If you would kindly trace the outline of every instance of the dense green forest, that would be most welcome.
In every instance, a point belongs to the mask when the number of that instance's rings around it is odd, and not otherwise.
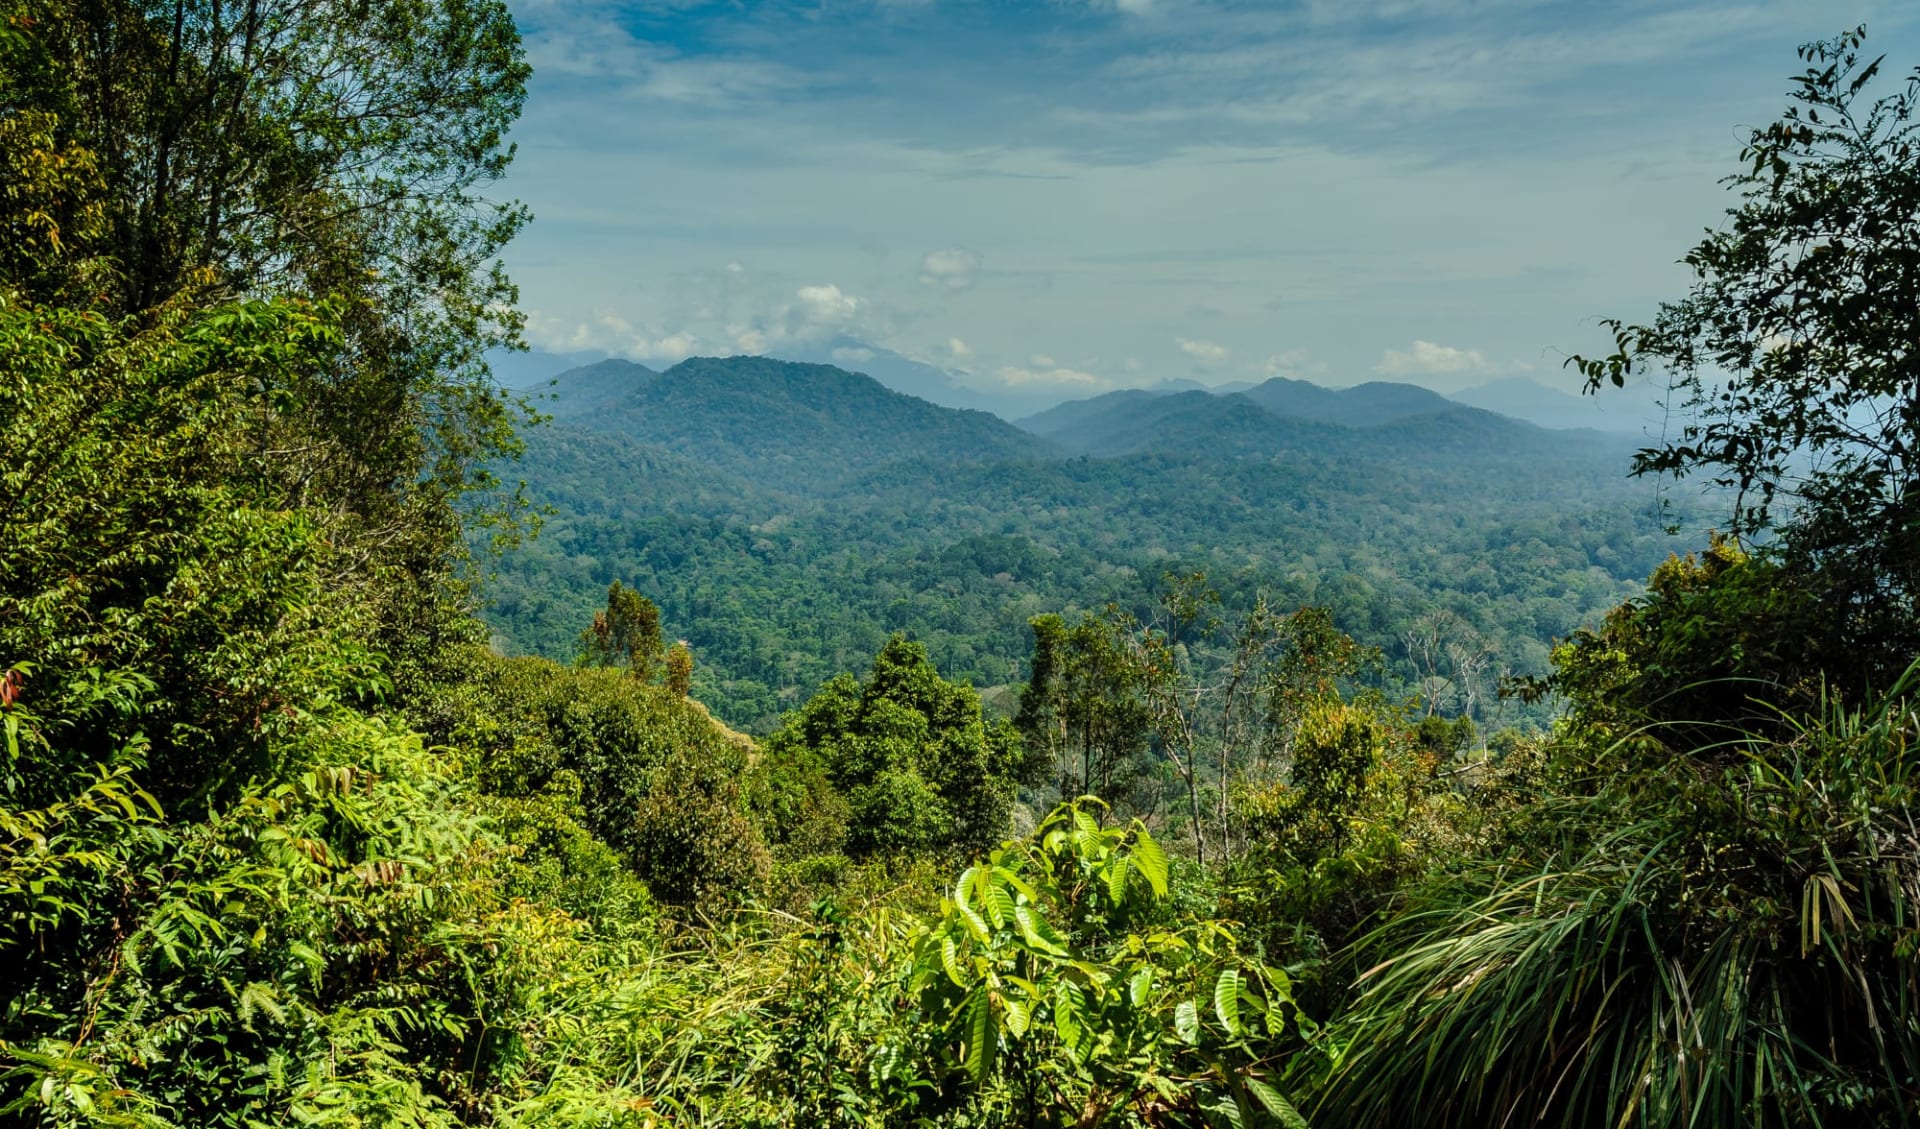
[[[1690,414],[1634,471],[1715,488],[1702,504],[1721,530],[1662,560],[1642,495],[1606,484],[1615,455],[1471,415],[1295,423],[1250,400],[1168,401],[1160,423],[1105,454],[1063,455],[982,415],[960,449],[801,458],[820,437],[891,425],[807,389],[875,396],[846,373],[748,366],[791,385],[813,439],[748,442],[730,423],[781,434],[755,410],[671,437],[540,426],[489,379],[482,358],[520,330],[498,254],[527,215],[492,198],[529,76],[513,20],[497,0],[138,5],[9,0],[0,19],[0,832],[0,1120],[18,1126],[1138,1126],[1905,1126],[1920,1107],[1920,834],[1915,831],[1916,379],[1908,346],[1920,330],[1920,75],[1883,95],[1859,33],[1805,48],[1786,114],[1749,135],[1728,220],[1688,253],[1691,289],[1571,368],[1596,391],[1649,369],[1671,377]],[[1513,695],[1563,705],[1550,729],[1487,733],[1489,646],[1565,636]],[[472,545],[493,549],[530,643],[567,657],[509,656],[488,645]],[[748,635],[738,651],[668,642],[702,622]],[[707,361],[661,380],[721,386],[741,368]],[[766,735],[729,729],[698,699],[711,690]],[[515,549],[545,497],[557,508],[544,537]],[[1009,687],[996,709],[967,680]]]
[[[484,588],[488,618],[507,649],[571,659],[579,629],[614,580],[634,585],[659,603],[668,631],[692,644],[699,697],[731,723],[764,733],[827,677],[858,665],[896,631],[922,642],[942,670],[986,689],[1024,682],[1034,615],[1118,606],[1147,617],[1169,574],[1205,570],[1230,607],[1325,605],[1342,628],[1385,654],[1395,688],[1417,695],[1424,669],[1409,639],[1441,617],[1448,645],[1473,652],[1481,721],[1512,722],[1528,711],[1491,693],[1501,676],[1544,674],[1550,646],[1630,594],[1677,543],[1666,531],[1688,513],[1626,475],[1633,447],[1617,437],[1541,430],[1404,385],[1372,385],[1336,393],[1280,379],[1239,396],[1120,394],[1047,412],[1043,439],[980,413],[939,408],[830,367],[740,358],[689,361],[662,374],[617,360],[566,373],[538,388],[552,423],[528,434],[526,455],[513,470],[549,512],[539,538],[501,561]]]

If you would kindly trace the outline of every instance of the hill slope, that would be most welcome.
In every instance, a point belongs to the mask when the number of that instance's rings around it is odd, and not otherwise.
[[[1268,457],[1308,448],[1397,460],[1403,446],[1447,449],[1470,461],[1548,455],[1574,448],[1607,457],[1627,451],[1626,443],[1599,435],[1552,433],[1522,421],[1460,404],[1414,386],[1378,384],[1334,391],[1295,381],[1271,382],[1244,393],[1121,391],[1063,405],[1020,421],[1022,426],[1075,453],[1109,457],[1154,452],[1204,452],[1214,458]],[[1282,411],[1271,404],[1291,405],[1312,415]]]
[[[1430,389],[1403,383],[1371,382],[1347,388],[1329,389],[1308,382],[1276,377],[1245,391],[1243,395],[1274,415],[1353,427],[1375,426],[1400,419],[1446,411],[1456,404]]]
[[[946,408],[890,390],[871,378],[830,366],[778,361],[761,357],[691,358],[657,374],[630,362],[610,361],[560,374],[552,388],[555,421],[656,446],[766,487],[816,494],[863,470],[897,460],[918,457],[966,463],[1050,455],[1050,445],[987,413]]]
[[[1549,642],[1613,605],[1669,551],[1653,496],[1625,478],[1627,442],[1546,431],[1460,406],[1364,428],[1277,417],[1245,396],[1189,392],[1111,396],[1049,443],[982,414],[941,409],[832,368],[738,359],[688,363],[655,375],[606,368],[560,381],[557,406],[620,377],[632,386],[600,408],[533,433],[517,475],[553,513],[541,538],[501,563],[490,619],[504,648],[566,657],[615,578],[637,587],[661,604],[667,632],[694,645],[697,694],[732,724],[763,730],[833,672],[861,667],[893,630],[921,639],[948,675],[990,687],[1023,679],[1034,614],[1117,604],[1147,615],[1164,570],[1202,568],[1243,604],[1263,590],[1279,605],[1328,604],[1343,628],[1397,656],[1411,618],[1437,607],[1450,609],[1497,642],[1501,662],[1523,672],[1541,669]]]

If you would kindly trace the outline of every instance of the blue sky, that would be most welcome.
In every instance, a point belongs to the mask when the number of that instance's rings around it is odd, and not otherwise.
[[[1675,260],[1722,212],[1744,129],[1772,120],[1799,65],[1793,47],[1863,22],[1896,76],[1920,64],[1920,10],[1869,0],[1723,3],[1362,0],[1271,4],[1239,0],[828,0],[807,4],[513,0],[536,72],[506,192],[531,205],[537,220],[507,256],[539,349],[612,353],[660,366],[690,355],[803,352],[846,336],[943,367],[976,387],[1071,396],[1183,377],[1213,383],[1287,375],[1333,385],[1400,378],[1449,391],[1516,374],[1561,383],[1560,357],[1605,344],[1599,316],[1644,317],[1687,284]]]

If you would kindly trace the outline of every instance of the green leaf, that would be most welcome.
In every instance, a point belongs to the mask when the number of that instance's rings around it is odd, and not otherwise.
[[[1082,1002],[1078,990],[1069,982],[1061,981],[1056,986],[1054,994],[1053,1020],[1056,1032],[1070,1051],[1078,1048],[1082,1034],[1081,1018]]]
[[[1006,1013],[1006,1022],[1009,1032],[1017,1038],[1024,1037],[1031,1024],[1031,1005],[1026,1001],[1009,996],[1003,1000]]]
[[[1129,986],[1129,1000],[1135,1008],[1144,1006],[1151,992],[1154,969],[1150,966],[1143,966],[1132,976]]]
[[[943,967],[951,981],[958,987],[965,988],[966,984],[958,959],[958,947],[954,939],[949,935],[941,938],[940,947],[940,956]]]
[[[1023,938],[1030,947],[1049,955],[1064,958],[1070,956],[1063,939],[1054,931],[1049,923],[1029,906],[1022,904],[1013,907],[1013,919]]]
[[[967,1051],[967,1069],[977,1083],[984,1083],[991,1072],[992,1033],[991,1004],[986,988],[983,984],[973,992],[966,1021]]]
[[[1014,900],[1007,888],[999,883],[992,881],[990,876],[984,900],[988,915],[996,929],[1004,928],[1015,913],[1015,905]]]
[[[956,883],[953,896],[956,910],[974,937],[982,944],[987,943],[991,936],[991,932],[985,920],[971,904],[968,898],[969,889],[979,868],[969,867],[962,874]]]
[[[1274,1087],[1262,1079],[1249,1076],[1244,1080],[1247,1090],[1288,1129],[1310,1129],[1309,1123],[1289,1101]]]
[[[1230,1037],[1237,1037],[1242,1033],[1239,1012],[1240,979],[1238,969],[1228,968],[1221,973],[1216,983],[1214,998],[1215,1013]]]
[[[1125,900],[1127,880],[1129,873],[1129,861],[1124,858],[1110,858],[1105,875],[1107,893],[1110,903],[1116,906],[1121,905]]]
[[[1174,1023],[1175,1030],[1180,1039],[1190,1045],[1197,1045],[1199,1040],[1200,1024],[1198,1006],[1192,1000],[1184,1000],[1175,1008]]]
[[[1161,847],[1143,828],[1136,831],[1137,837],[1130,854],[1133,865],[1148,882],[1156,897],[1165,898],[1168,893],[1169,863]]]
[[[1236,1096],[1221,1101],[1211,1108],[1223,1116],[1231,1129],[1243,1129],[1245,1121],[1240,1104],[1240,1099]]]

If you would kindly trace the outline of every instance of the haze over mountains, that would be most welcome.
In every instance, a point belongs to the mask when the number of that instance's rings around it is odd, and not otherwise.
[[[607,360],[559,375],[545,390],[542,404],[555,420],[657,446],[777,489],[817,490],[863,470],[904,459],[1005,460],[1048,454],[1046,443],[989,413],[947,408],[888,389],[871,378],[835,367],[776,361],[760,357],[727,358],[691,358],[661,373],[627,361]]]
[[[1461,617],[1515,670],[1541,670],[1549,643],[1618,601],[1668,550],[1651,491],[1624,478],[1632,438],[1595,431],[1550,431],[1407,384],[1373,383],[1340,390],[1280,379],[1229,393],[1174,387],[1121,391],[1054,406],[1011,423],[990,413],[936,405],[840,367],[740,357],[690,359],[660,371],[622,360],[599,361],[532,383],[552,424],[529,432],[527,457],[513,471],[551,514],[539,539],[499,563],[489,618],[504,649],[567,657],[612,579],[635,586],[660,603],[668,632],[693,643],[701,698],[741,727],[764,727],[835,671],[855,668],[896,630],[925,642],[942,670],[986,688],[1018,681],[1030,642],[1027,620],[1041,612],[1121,606],[1149,613],[1163,571],[1205,569],[1223,589],[1330,607],[1345,630],[1390,650],[1413,617],[1441,607]]]
[[[1550,429],[1586,429],[1643,435],[1658,434],[1665,421],[1661,393],[1642,384],[1607,390],[1597,396],[1574,395],[1570,379],[1546,383],[1524,376],[1511,376],[1445,395],[1409,382],[1372,381],[1338,389],[1277,376],[1262,383],[1239,381],[1208,385],[1185,377],[1081,398],[1055,388],[975,387],[965,376],[844,335],[822,343],[790,349],[774,359],[830,366],[868,376],[888,389],[944,407],[989,412],[1039,434],[1047,434],[1054,409],[1079,412],[1070,405],[1084,401],[1106,408],[1121,402],[1143,403],[1146,398],[1198,391],[1221,395],[1243,393],[1274,414],[1321,422],[1363,426],[1464,404]],[[497,353],[492,358],[497,378],[509,389],[544,391],[554,377],[607,360],[639,370],[646,366],[597,354]]]

